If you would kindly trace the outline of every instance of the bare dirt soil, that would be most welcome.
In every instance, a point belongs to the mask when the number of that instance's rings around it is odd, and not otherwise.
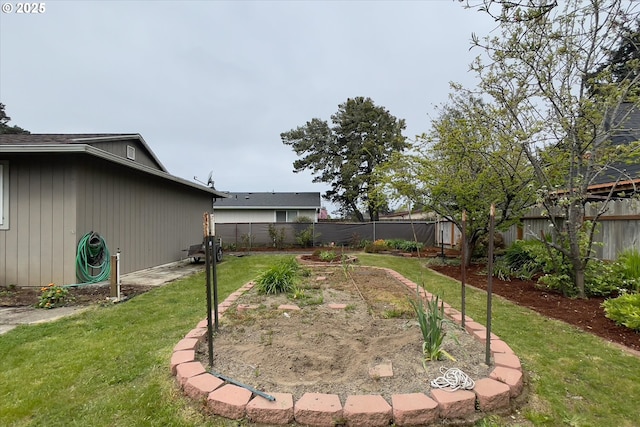
[[[343,401],[350,394],[380,394],[389,401],[392,394],[430,391],[430,381],[442,376],[441,368],[458,368],[475,380],[488,376],[490,369],[485,363],[485,347],[453,324],[446,324],[447,333],[443,347],[457,362],[446,359],[428,362],[426,372],[422,362],[422,336],[409,301],[416,294],[383,270],[354,266],[345,271],[339,267],[309,267],[309,275],[299,286],[303,293],[292,299],[283,294],[266,296],[254,289],[244,294],[222,317],[219,330],[213,339],[214,357],[213,371],[262,391],[291,393],[297,400],[306,392],[338,394]],[[206,367],[209,363],[207,346],[205,342],[198,351],[198,357]],[[391,366],[393,375],[387,378],[380,369]],[[298,305],[300,310],[278,309],[282,305]],[[345,304],[347,308],[335,309],[330,304]]]

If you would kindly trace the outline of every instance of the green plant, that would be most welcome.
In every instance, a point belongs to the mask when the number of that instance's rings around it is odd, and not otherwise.
[[[452,360],[456,360],[441,347],[446,333],[443,326],[445,321],[444,312],[444,302],[440,302],[439,296],[430,299],[425,302],[420,296],[408,299],[416,315],[423,338],[423,365],[428,361],[436,360],[440,360],[443,354]]]
[[[41,288],[41,293],[37,307],[40,308],[45,308],[49,309],[62,306],[71,301],[72,301],[72,297],[69,294],[68,288],[63,287],[55,285],[54,283],[50,283],[50,284],[46,286]]]
[[[291,299],[298,300],[303,299],[307,296],[304,290],[300,288],[294,286],[293,290],[290,292],[289,296]]]
[[[273,246],[279,249],[283,249],[284,247],[286,229],[282,227],[276,227],[272,224],[269,224],[268,229],[268,233],[273,243]]]
[[[308,247],[313,246],[314,240],[320,237],[320,233],[314,233],[314,227],[311,225],[306,228],[296,233],[296,243],[303,247]]]
[[[635,248],[629,248],[620,253],[620,254],[615,265],[621,276],[621,287],[630,291],[640,292],[640,251]]]
[[[240,236],[241,242],[243,248],[250,248],[254,246],[255,238],[255,236],[250,233],[245,233]]]
[[[640,331],[640,293],[630,294],[626,293],[616,298],[606,300],[602,305],[604,308],[606,317],[614,321],[619,325],[624,326],[633,330]]]
[[[329,262],[335,260],[338,256],[338,255],[335,251],[331,250],[324,250],[319,253],[319,257],[322,261],[326,261]]]
[[[364,249],[365,252],[370,253],[377,253],[383,251],[387,251],[389,248],[385,241],[386,240],[379,239],[371,243],[367,244]]]
[[[263,271],[256,280],[256,288],[258,292],[267,294],[286,293],[292,292],[295,288],[295,278],[299,268],[297,261],[291,256],[280,261]]]

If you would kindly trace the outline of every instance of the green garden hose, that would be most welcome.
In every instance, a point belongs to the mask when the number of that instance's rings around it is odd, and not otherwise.
[[[105,240],[97,233],[91,231],[83,236],[79,241],[78,246],[76,259],[77,277],[82,284],[91,284],[107,280],[110,276],[110,271],[111,263],[109,251]]]

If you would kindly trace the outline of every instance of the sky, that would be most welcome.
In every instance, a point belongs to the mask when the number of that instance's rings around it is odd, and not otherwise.
[[[216,190],[235,192],[326,192],[330,185],[313,182],[309,172],[293,173],[293,163],[298,157],[279,135],[317,117],[327,121],[349,97],[368,97],[407,124],[404,135],[411,139],[428,130],[437,106],[447,102],[451,81],[472,88],[476,85],[475,75],[469,71],[469,63],[482,52],[471,48],[471,35],[495,35],[496,24],[484,13],[467,9],[456,0],[390,1],[175,1],[171,0],[147,1],[43,1],[41,13],[18,13],[19,2],[0,0],[0,99],[11,122],[34,133],[139,133],[171,174],[184,179],[206,181],[211,170]],[[323,201],[330,211],[334,207]]]

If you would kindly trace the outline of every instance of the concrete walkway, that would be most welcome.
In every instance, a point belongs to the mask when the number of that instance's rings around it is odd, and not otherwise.
[[[54,321],[64,317],[76,314],[88,308],[87,306],[72,306],[50,309],[39,309],[31,307],[8,307],[0,308],[0,335],[4,334],[20,325],[28,325]],[[126,285],[159,286],[204,270],[204,263],[194,264],[189,259],[121,275],[121,284]],[[108,282],[102,282],[95,285],[108,285]]]

